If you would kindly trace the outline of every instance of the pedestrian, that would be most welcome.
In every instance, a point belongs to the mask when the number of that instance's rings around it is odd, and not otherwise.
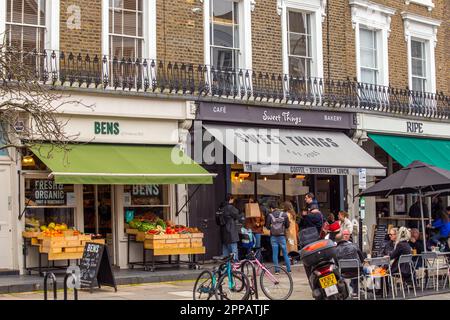
[[[436,232],[431,238],[431,246],[434,246],[439,243],[440,240],[443,239],[447,240],[449,238],[450,232],[450,218],[449,220],[450,207],[447,207],[448,212],[442,211],[438,217],[431,225],[429,223],[428,227],[432,227]]]
[[[411,218],[414,218],[418,220],[415,220],[409,221],[407,225],[410,228],[418,228],[421,232],[421,226],[419,218],[420,219],[421,218],[420,201],[419,197],[418,197],[415,202],[409,209],[408,214]],[[423,213],[424,217],[428,217],[428,209],[427,205],[423,202],[422,205]]]
[[[306,201],[308,211],[311,212],[314,210],[320,210],[319,204],[316,198],[315,197],[314,193],[310,192],[305,195],[305,203]],[[327,217],[323,214],[323,220],[325,221]]]
[[[252,232],[254,236],[255,240],[255,244],[254,248],[256,251],[258,260],[259,259],[261,259],[261,253],[260,255],[261,247],[261,238],[263,231],[263,230],[265,223],[265,216],[261,207],[263,206],[259,205],[260,209],[260,216],[258,217],[247,217],[245,220],[245,228],[250,229]],[[257,203],[253,198],[249,198],[249,203]]]
[[[423,263],[422,259],[420,255],[424,252],[424,248],[422,239],[420,237],[420,233],[418,229],[417,228],[413,228],[412,230],[411,228],[411,236],[409,242],[409,244],[412,250],[414,266],[415,264],[416,268],[417,269],[421,267],[422,267]]]
[[[270,212],[267,217],[266,227],[270,230],[272,251],[272,256],[276,274],[279,274],[279,265],[278,261],[279,249],[280,247],[282,252],[286,266],[286,271],[291,272],[290,262],[287,251],[286,242],[286,238],[285,234],[290,225],[289,220],[287,213],[282,211],[278,209],[278,202],[272,199],[269,203],[269,210]]]
[[[360,276],[363,272],[362,268],[362,264],[364,261],[364,256],[358,246],[351,241],[350,242],[351,233],[349,230],[345,229],[336,236],[336,240],[337,244],[336,249],[336,256],[337,260],[350,259],[357,259],[361,264],[359,272]],[[358,275],[358,271],[357,268],[344,268],[340,270],[344,278],[355,278],[350,281],[350,287],[352,290],[352,294],[357,296],[358,284],[359,279],[356,279]]]
[[[239,234],[238,223],[241,216],[239,210],[235,206],[235,199],[230,193],[226,197],[226,203],[223,207],[223,215],[224,225],[221,226],[222,252],[223,256],[229,256],[232,252],[234,255],[234,260],[237,261],[238,259],[238,250]]]
[[[288,253],[289,253],[293,252],[298,253],[298,241],[297,237],[298,233],[298,226],[296,223],[296,213],[294,210],[292,203],[289,201],[287,201],[283,203],[283,211],[287,213],[289,221],[289,227],[286,231],[287,249]]]
[[[353,231],[353,224],[351,220],[350,221],[348,212],[344,211],[339,211],[338,216],[341,228],[341,230],[347,230],[351,233],[349,234],[352,235]],[[351,235],[350,237],[350,241],[354,241],[353,240]]]

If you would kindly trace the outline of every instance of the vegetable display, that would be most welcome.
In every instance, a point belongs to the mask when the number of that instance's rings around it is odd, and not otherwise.
[[[165,221],[159,218],[151,220],[136,219],[131,220],[128,224],[131,229],[136,229],[141,232],[144,232],[148,234],[160,235],[161,234],[180,234],[193,233],[197,233],[202,232],[197,228],[189,228],[185,226],[181,225],[175,225],[170,221]]]

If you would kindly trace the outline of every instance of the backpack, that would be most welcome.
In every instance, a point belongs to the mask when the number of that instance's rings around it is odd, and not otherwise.
[[[254,247],[256,243],[255,238],[253,232],[249,229],[242,227],[241,230],[240,234],[241,242],[243,248],[250,249]]]
[[[216,224],[220,226],[225,226],[226,224],[226,223],[225,219],[223,215],[224,213],[224,209],[222,205],[216,212],[215,216],[216,220]]]
[[[302,228],[299,233],[299,245],[300,249],[307,245],[320,239],[319,233],[316,227],[309,227],[307,228]]]
[[[271,218],[271,222],[270,231],[272,236],[280,236],[285,235],[286,230],[285,223],[285,219],[287,219],[287,216],[283,215],[284,212],[280,212],[279,216],[275,217],[273,213],[270,213]]]

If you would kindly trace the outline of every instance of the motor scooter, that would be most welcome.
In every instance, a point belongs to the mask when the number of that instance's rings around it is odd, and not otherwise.
[[[300,258],[303,263],[312,291],[313,298],[317,300],[344,300],[348,298],[349,292],[346,284],[340,274],[338,269],[336,255],[336,245],[334,241],[326,239],[307,244],[300,252]]]

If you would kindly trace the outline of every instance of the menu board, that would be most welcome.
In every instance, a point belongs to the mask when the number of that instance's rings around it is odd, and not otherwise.
[[[96,280],[99,288],[103,285],[114,287],[116,292],[117,289],[114,276],[109,258],[108,250],[106,246],[102,244],[92,243],[87,242],[85,246],[82,258],[80,264],[80,280],[82,288],[90,288],[92,289]]]
[[[386,235],[388,231],[388,226],[386,225],[376,225],[375,228],[373,236],[372,245],[372,257],[381,257],[384,246]]]

